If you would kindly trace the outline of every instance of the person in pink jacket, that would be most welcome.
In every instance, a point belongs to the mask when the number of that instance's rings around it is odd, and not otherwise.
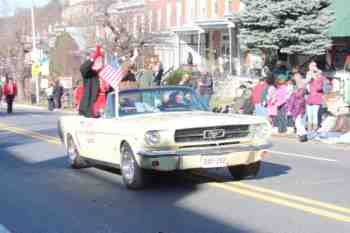
[[[322,75],[322,71],[318,70],[314,70],[314,74],[308,83],[307,87],[308,95],[306,101],[306,105],[307,103],[306,109],[308,121],[308,129],[309,131],[313,131],[317,130],[318,124],[318,114],[321,104],[322,106],[323,100],[323,88],[325,80],[324,76]]]
[[[278,105],[277,90],[275,86],[273,85],[271,85],[268,90],[267,99],[267,113],[273,126],[276,127],[275,120],[277,115]]]

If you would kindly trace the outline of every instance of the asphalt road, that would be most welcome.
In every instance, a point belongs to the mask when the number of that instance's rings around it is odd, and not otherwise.
[[[262,170],[257,178],[234,183],[225,169],[209,170],[201,174],[188,174],[178,177],[162,174],[149,189],[135,192],[125,189],[118,170],[101,168],[89,168],[81,170],[69,169],[64,150],[57,138],[56,123],[59,113],[55,112],[51,113],[26,109],[11,115],[0,112],[0,233],[8,232],[15,233],[177,233],[306,233],[321,233],[325,232],[344,233],[350,232],[350,188],[347,182],[350,178],[350,148],[311,143],[301,144],[292,139],[283,138],[273,139],[274,145],[269,156],[263,163]]]

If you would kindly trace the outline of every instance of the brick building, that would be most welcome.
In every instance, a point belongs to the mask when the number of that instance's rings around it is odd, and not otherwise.
[[[111,15],[116,19],[112,21],[120,23],[136,36],[138,36],[139,31],[149,32],[158,38],[154,45],[155,51],[159,56],[165,68],[176,67],[187,62],[188,53],[191,53],[195,64],[214,70],[220,70],[227,74],[233,74],[238,70],[234,67],[239,67],[240,55],[238,47],[237,30],[234,24],[229,19],[233,12],[238,12],[241,7],[240,0],[115,0],[108,10]],[[70,0],[65,12],[64,17],[66,21],[73,20],[76,16],[78,19],[82,12],[87,12],[93,10],[95,0]],[[104,29],[98,29],[98,35],[102,34]]]
[[[235,26],[229,19],[231,14],[240,10],[241,5],[239,0],[145,0],[145,7],[146,15],[150,20],[150,28],[152,32],[156,32],[164,36],[164,43],[156,45],[156,51],[167,69],[173,65],[178,66],[187,62],[188,53],[191,53],[195,64],[206,67],[212,70],[218,69],[230,74],[235,73],[234,63],[239,63],[239,58],[237,34],[237,30]]]

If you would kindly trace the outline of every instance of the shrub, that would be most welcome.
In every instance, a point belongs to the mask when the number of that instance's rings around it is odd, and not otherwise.
[[[170,73],[166,81],[167,85],[178,85],[182,78],[185,73],[186,75],[186,73],[190,75],[192,74],[191,70],[182,68],[179,68],[174,71]]]

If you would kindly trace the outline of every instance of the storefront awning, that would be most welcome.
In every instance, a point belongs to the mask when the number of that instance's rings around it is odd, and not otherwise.
[[[203,33],[207,30],[214,29],[221,29],[234,28],[235,24],[232,22],[228,20],[223,18],[224,19],[214,19],[198,20],[194,22],[194,24],[189,25],[185,25],[181,27],[172,28],[172,31],[176,33],[186,34]]]
[[[196,25],[185,25],[181,27],[172,28],[172,31],[175,33],[184,34],[188,34],[201,33],[205,31],[200,27]]]
[[[199,20],[195,22],[195,24],[204,29],[219,29],[234,28],[235,26],[236,25],[232,22],[224,18],[220,19],[213,19]]]

